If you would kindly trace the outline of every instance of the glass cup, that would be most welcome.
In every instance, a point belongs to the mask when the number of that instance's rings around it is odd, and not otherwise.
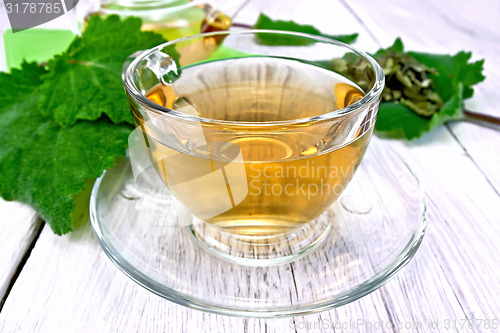
[[[189,231],[203,248],[223,258],[242,264],[262,266],[296,258],[319,244],[332,229],[336,219],[333,205],[353,176],[370,141],[384,84],[384,75],[380,66],[368,55],[340,42],[319,36],[283,31],[245,30],[201,34],[172,41],[140,53],[125,68],[123,77],[134,120],[137,126],[135,139],[141,142],[130,148],[132,166],[136,179],[148,170],[155,170],[164,185],[190,213],[185,219]],[[347,78],[335,71],[342,64],[356,64]],[[153,181],[148,186],[158,185]]]

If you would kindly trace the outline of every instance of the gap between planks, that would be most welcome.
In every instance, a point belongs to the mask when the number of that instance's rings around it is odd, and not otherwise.
[[[36,219],[40,222],[35,227],[32,240],[24,253],[11,278],[4,292],[0,301],[0,312],[1,312],[6,301],[16,281],[30,256],[31,253],[35,246],[35,245],[41,234],[45,225],[45,224],[37,215]]]

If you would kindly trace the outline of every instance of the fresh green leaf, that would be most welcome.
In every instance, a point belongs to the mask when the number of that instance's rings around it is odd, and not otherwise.
[[[419,115],[414,112],[407,106],[401,103],[395,102],[384,102],[386,103],[381,103],[376,124],[376,130],[383,132],[388,132],[388,135],[395,137],[403,137],[410,140],[421,136],[425,132],[430,130],[430,121],[426,118]]]
[[[463,85],[460,81],[454,94],[443,106],[440,111],[433,115],[430,120],[431,124],[431,129],[436,127],[450,120],[458,119],[462,118],[463,100]]]
[[[462,117],[463,95],[462,83],[460,83],[455,95],[450,98],[443,106],[440,111],[434,114],[430,117],[424,117],[417,114],[406,105],[398,102],[387,102],[381,103],[376,124],[376,130],[383,132],[387,132],[388,136],[403,138],[410,140],[420,137],[424,133],[429,131],[452,119],[458,119]]]
[[[122,21],[116,14],[103,19],[96,15],[91,18],[82,36],[75,38],[66,52],[49,61],[47,65],[49,72],[42,77],[43,84],[39,88],[40,99],[39,106],[44,115],[52,115],[57,123],[64,126],[72,126],[78,119],[89,120],[99,119],[104,113],[115,123],[126,122],[133,124],[121,78],[122,66],[127,57],[136,51],[153,47],[166,41],[161,36],[152,32],[141,31],[141,20],[137,18],[128,18]]]
[[[131,18],[121,21],[116,15],[103,19],[95,16],[91,20],[82,37],[76,37],[66,52],[49,61],[45,67],[39,66],[35,63],[24,63],[20,70],[14,69],[10,74],[0,73],[0,125],[3,129],[0,138],[0,195],[8,200],[16,200],[29,204],[45,219],[55,233],[62,234],[70,231],[77,222],[76,218],[88,210],[89,191],[95,178],[104,170],[112,166],[117,158],[125,155],[128,136],[132,128],[124,122],[131,122],[130,111],[123,89],[121,78],[122,64],[128,56],[138,50],[152,47],[165,41],[160,36],[150,32],[141,32],[141,20]]]
[[[484,60],[469,62],[472,53],[462,51],[453,56],[449,55],[432,54],[417,52],[404,52],[403,42],[398,38],[391,47],[377,51],[373,56],[383,65],[386,78],[386,87],[384,91],[383,100],[398,100],[395,96],[399,96],[398,102],[385,102],[381,103],[376,127],[378,131],[388,132],[393,136],[404,137],[408,139],[416,138],[449,120],[462,118],[463,100],[473,96],[473,90],[472,86],[484,80],[483,70]],[[413,80],[418,79],[422,84],[417,94],[411,94],[411,89],[395,80],[391,79],[392,72],[385,65],[388,58],[398,59],[406,64],[404,69],[415,68],[414,73],[405,74],[401,79]],[[424,85],[428,78],[432,82],[431,86]],[[429,113],[425,116],[426,109]],[[437,110],[432,108],[438,106]],[[413,113],[417,111],[420,115]]]
[[[392,46],[389,47],[389,49],[395,52],[403,52],[404,50],[404,46],[402,41],[398,36]]]
[[[413,52],[407,53],[421,63],[429,67],[436,69],[437,73],[431,76],[435,86],[435,90],[445,101],[452,97],[459,83],[463,83],[463,90],[464,98],[470,98],[473,94],[472,86],[486,79],[482,73],[484,60],[469,63],[472,53],[462,51],[453,56],[447,55],[441,55]]]
[[[211,54],[210,55],[205,61],[209,61],[226,59],[230,59],[246,57],[252,56],[251,54],[237,50],[221,45]]]
[[[21,69],[12,69],[10,74],[0,72],[0,108],[4,108],[7,106],[17,103],[22,97],[26,95],[25,88],[30,90],[41,84],[40,76],[46,73],[46,71],[43,67],[39,66],[34,62],[30,63],[25,62],[21,64]]]
[[[372,56],[372,57],[377,58],[381,56],[385,56],[389,50],[390,51],[401,53],[404,52],[404,46],[402,41],[399,37],[394,41],[393,45],[390,46],[386,49],[380,49],[375,53]]]
[[[255,29],[281,30],[306,33],[314,35],[321,36],[337,40],[349,44],[355,42],[358,36],[358,33],[347,35],[331,35],[323,34],[316,28],[310,25],[302,25],[298,24],[293,21],[272,20],[271,18],[262,13],[259,16],[257,21],[254,26]],[[258,35],[259,40],[262,44],[271,45],[288,45],[286,46],[295,45],[311,45],[311,40],[306,38],[302,39],[294,36],[289,37],[275,34],[270,34],[268,35]]]
[[[17,200],[28,204],[38,211],[55,233],[62,234],[72,230],[72,217],[75,207],[74,199],[84,188],[85,181],[99,176],[103,170],[112,166],[117,158],[124,155],[131,126],[114,124],[105,119],[92,122],[80,121],[73,126],[64,128],[57,124],[52,117],[42,115],[37,108],[39,97],[35,90],[36,86],[41,82],[40,76],[44,73],[44,69],[33,64],[23,64],[22,70],[13,70],[11,74],[0,73],[2,88],[0,92],[0,126],[3,130],[0,139],[0,195],[7,200]]]

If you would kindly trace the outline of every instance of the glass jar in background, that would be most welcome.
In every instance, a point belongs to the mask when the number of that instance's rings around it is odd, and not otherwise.
[[[105,16],[114,14],[124,17],[133,16],[141,18],[143,22],[143,30],[150,30],[162,34],[167,40],[171,40],[204,32],[223,31],[228,29],[231,25],[231,18],[245,5],[248,0],[229,0],[216,2],[207,0],[105,0],[94,2],[88,14],[84,16],[83,23],[83,30],[91,16],[96,15]]]

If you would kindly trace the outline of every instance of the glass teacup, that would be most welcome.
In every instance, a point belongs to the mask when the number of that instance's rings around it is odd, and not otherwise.
[[[190,212],[189,229],[202,246],[220,256],[241,263],[263,265],[297,257],[318,244],[330,230],[334,219],[328,211],[350,181],[360,163],[373,131],[384,81],[382,69],[371,57],[349,46],[331,39],[299,33],[258,30],[246,30],[202,34],[172,41],[142,53],[133,60],[124,72],[124,82],[134,118],[150,163],[171,192]],[[335,71],[339,59],[357,64],[359,72],[348,79]]]

